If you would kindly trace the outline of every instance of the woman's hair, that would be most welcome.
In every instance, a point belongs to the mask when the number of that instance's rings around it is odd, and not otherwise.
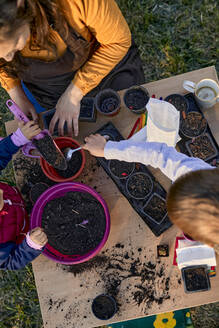
[[[68,25],[58,0],[24,0],[18,8],[17,4],[17,0],[1,0],[0,5],[0,41],[13,38],[17,30],[26,24],[30,24],[31,33],[30,46],[30,50],[37,50],[42,49],[50,51],[56,54],[56,47],[51,32],[50,25],[53,25],[66,36],[68,32]],[[11,62],[7,62],[3,59],[0,60],[0,68],[4,70],[9,76],[16,76],[17,69],[23,64],[19,61],[19,56],[15,55],[13,60]]]
[[[184,232],[190,236],[195,240],[197,240],[209,245],[219,244],[219,169],[200,170],[188,173],[175,181],[168,192],[167,201],[167,209],[170,220]]]

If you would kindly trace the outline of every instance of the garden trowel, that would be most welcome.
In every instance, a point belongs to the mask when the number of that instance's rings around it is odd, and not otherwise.
[[[36,148],[37,148],[40,153],[40,154],[49,164],[55,168],[62,170],[65,170],[67,167],[67,163],[65,158],[63,154],[56,144],[55,142],[50,135],[48,130],[43,130],[36,136],[32,139],[32,142]],[[27,123],[29,120],[19,107],[13,100],[9,99],[6,103],[7,106],[17,119]]]

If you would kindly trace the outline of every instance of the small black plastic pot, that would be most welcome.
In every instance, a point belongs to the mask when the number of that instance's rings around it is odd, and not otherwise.
[[[101,91],[96,95],[95,100],[95,106],[98,112],[106,116],[115,116],[119,112],[121,105],[121,100],[119,94],[115,91],[111,89],[106,89]]]
[[[143,172],[139,172],[132,174],[128,179],[126,183],[126,191],[130,197],[131,197],[138,200],[140,199],[144,199],[149,196],[153,189],[153,182],[150,176],[147,174]]]
[[[146,110],[146,105],[148,102],[150,98],[149,93],[146,88],[145,88],[141,86],[133,86],[126,91],[123,98],[126,108],[130,110],[132,112],[136,114],[140,114],[145,112]]]
[[[108,164],[108,168],[112,176],[118,179],[127,179],[133,172],[135,168],[135,163],[131,163],[122,161],[114,160],[110,160]]]
[[[180,131],[185,137],[190,138],[195,138],[205,133],[207,128],[207,121],[200,112],[192,111],[188,113],[185,118],[181,117],[180,124],[180,128],[179,126]]]
[[[108,320],[114,316],[117,311],[117,305],[115,299],[111,296],[106,294],[102,294],[100,295],[99,295],[95,298],[94,299],[92,303],[92,311],[95,317],[101,320]]]
[[[194,266],[190,266],[182,268],[181,272],[183,281],[184,283],[184,289],[186,293],[192,293],[196,292],[207,291],[211,289],[210,281],[209,278],[208,273],[208,269],[206,265],[196,265]]]
[[[157,224],[161,224],[165,218],[166,218],[167,214],[166,206],[165,207],[165,212],[164,209],[164,205],[167,205],[166,204],[166,200],[157,193],[153,193],[147,201],[144,207],[143,208],[143,212],[149,217],[151,221],[153,221]],[[162,204],[163,204],[163,206],[159,205]]]
[[[189,104],[188,100],[182,95],[178,94],[169,94],[164,100],[172,104],[178,111],[187,113],[188,112]]]
[[[214,158],[218,155],[218,151],[211,137],[208,133],[206,133],[199,136],[193,140],[190,140],[185,143],[186,148],[188,152],[191,157],[196,157],[200,158],[205,161],[209,161],[209,160]],[[210,150],[212,150],[212,153],[207,155],[205,152]]]

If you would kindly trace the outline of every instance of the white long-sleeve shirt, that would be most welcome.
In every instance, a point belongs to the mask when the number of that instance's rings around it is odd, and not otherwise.
[[[194,171],[204,169],[215,169],[212,166],[200,159],[192,157],[188,157],[187,155],[177,152],[175,148],[167,146],[165,143],[151,142],[135,142],[131,140],[124,140],[119,142],[109,141],[106,144],[104,150],[104,155],[106,159],[115,159],[128,162],[138,162],[147,165],[149,165],[155,168],[159,168],[168,178],[174,181],[179,177],[184,174],[190,171]]]

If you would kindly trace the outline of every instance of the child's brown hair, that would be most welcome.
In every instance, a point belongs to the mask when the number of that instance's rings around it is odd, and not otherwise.
[[[168,193],[167,200],[167,209],[170,220],[184,232],[194,239],[202,242],[211,246],[219,244],[219,169],[214,169],[193,171],[186,174],[176,180],[171,187]]]

